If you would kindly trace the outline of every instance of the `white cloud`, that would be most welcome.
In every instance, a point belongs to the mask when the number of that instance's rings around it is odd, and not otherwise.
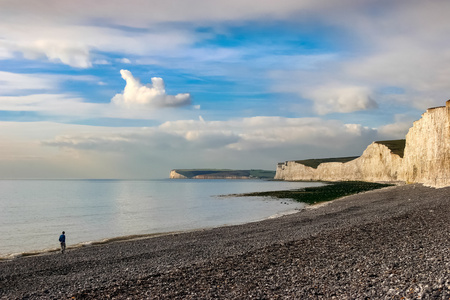
[[[12,52],[2,47],[1,46],[1,41],[0,44],[0,60],[4,60],[13,58],[14,56]]]
[[[0,40],[0,48],[5,53],[12,57],[17,53],[21,53],[27,59],[36,60],[45,58],[54,63],[61,63],[78,68],[87,68],[92,66],[90,51],[89,46],[81,42],[74,42],[70,40],[62,38],[51,38],[53,39],[38,38],[43,34],[33,31],[47,30],[47,28],[31,28],[23,26],[22,31],[18,35],[7,32],[3,32],[0,28],[0,34],[4,33],[5,35],[9,36],[9,40]],[[64,36],[63,32],[59,33]],[[48,31],[52,31],[51,27]]]
[[[345,124],[346,132],[349,133],[350,133],[356,136],[361,136],[363,137],[368,135],[372,136],[375,131],[375,130],[361,125],[359,124]]]
[[[201,0],[192,0],[176,1],[175,3],[155,1],[131,0],[127,2],[117,2],[112,6],[108,0],[98,0],[94,2],[83,0],[73,3],[66,1],[41,0],[38,6],[33,0],[24,0],[20,1],[3,1],[2,5],[5,11],[5,18],[11,18],[10,16],[19,14],[24,18],[28,18],[34,21],[42,17],[42,22],[56,22],[63,24],[80,22],[80,20],[92,20],[102,16],[103,20],[114,21],[122,25],[139,27],[164,22],[197,22],[202,25],[206,22],[245,20],[265,18],[265,20],[278,19],[284,19],[302,11],[306,15],[320,9],[339,10],[344,10],[354,5],[355,0],[343,0],[338,3],[330,2],[319,2],[311,0],[281,0],[274,2],[269,0],[249,1],[230,0],[226,1],[218,0],[205,1]]]
[[[86,22],[85,17],[78,16],[84,20],[77,20],[73,25],[62,20],[54,20],[50,19],[46,22],[42,22],[38,17],[24,17],[23,12],[17,12],[14,19],[7,17],[0,8],[0,54],[6,58],[21,55],[28,59],[39,60],[47,60],[51,62],[65,64],[77,68],[90,68],[96,63],[105,63],[104,57],[96,52],[132,54],[143,56],[170,53],[178,49],[195,42],[197,38],[195,34],[183,28],[161,28],[144,30],[140,32],[131,33],[120,29],[96,26],[92,26],[90,21]],[[114,24],[115,20],[110,20]]]
[[[408,115],[404,114],[397,114],[394,119],[394,123],[389,124],[382,126],[378,128],[378,132],[380,139],[384,139],[388,140],[391,139],[404,139],[409,129],[412,127],[413,123],[416,119]]]
[[[123,59],[119,59],[118,61],[125,64],[131,64],[131,60],[127,58],[121,58]]]
[[[93,103],[87,102],[83,99],[70,94],[33,94],[24,96],[0,96],[0,111],[8,111],[35,112],[39,114],[44,120],[46,116],[56,117],[67,122],[92,118],[113,118],[126,119],[159,120],[163,121],[177,119],[177,118],[196,115],[195,111],[187,110],[182,111],[173,109],[169,109],[162,111],[144,107],[141,109],[125,109],[121,106],[109,103]]]
[[[304,87],[305,91],[303,95],[314,102],[315,110],[321,115],[334,112],[347,113],[356,111],[372,109],[377,107],[377,104],[370,95],[370,90],[367,88],[351,86],[349,87],[342,87],[326,86],[326,85],[311,89]]]
[[[0,96],[11,95],[25,95],[32,96],[32,93],[47,93],[45,94],[57,93],[61,86],[66,81],[75,82],[98,83],[98,77],[87,75],[69,75],[57,74],[57,75],[41,73],[16,73],[0,71]]]
[[[41,74],[22,74],[7,72],[0,71],[0,89],[2,94],[16,94],[19,92],[29,92],[29,90],[53,90],[55,87],[55,80],[50,76],[45,75]]]
[[[191,104],[191,98],[190,94],[186,93],[174,95],[167,95],[166,93],[164,80],[162,78],[156,77],[151,78],[152,84],[143,85],[139,80],[134,77],[130,71],[126,70],[122,70],[120,71],[122,78],[126,81],[126,85],[122,94],[117,94],[112,98],[112,103],[128,107],[142,106],[155,107],[172,107],[185,106]]]
[[[101,104],[91,103],[84,102],[82,98],[76,98],[70,95],[64,94],[32,94],[34,95],[20,96],[0,96],[0,111],[32,111],[57,116],[73,116],[84,117],[94,115],[96,111],[101,111],[100,107],[105,106]]]
[[[87,68],[92,66],[89,50],[87,46],[81,45],[74,45],[73,43],[64,41],[55,41],[37,40],[34,44],[29,46],[23,50],[25,57],[33,59],[41,53],[45,53],[46,57],[53,62],[60,62],[67,65],[75,67],[83,68]]]
[[[349,113],[357,111],[368,110],[377,108],[376,94],[370,84],[356,84],[361,81],[350,78],[344,78],[346,75],[336,71],[339,67],[336,61],[327,61],[327,69],[323,68],[322,62],[313,69],[306,71],[283,71],[283,70],[271,72],[270,76],[273,83],[273,91],[277,92],[297,94],[301,98],[311,101],[313,105],[313,109],[320,115],[338,112],[339,113]]]
[[[103,103],[89,102],[85,99],[69,93],[57,93],[59,86],[65,81],[83,81],[99,85],[107,85],[94,76],[80,76],[37,74],[19,74],[0,71],[0,88],[5,96],[0,95],[0,111],[17,111],[38,112],[41,117],[48,116],[63,118],[67,121],[94,118],[146,119],[161,120],[165,121],[198,115],[193,111],[200,109],[199,105],[192,106],[190,94],[167,95],[163,79],[159,78],[152,78],[152,84],[142,85],[129,71],[121,70],[122,76],[127,82],[124,92],[115,96],[110,103]],[[189,106],[190,109],[180,110],[179,106]],[[163,110],[157,108],[167,108]]]

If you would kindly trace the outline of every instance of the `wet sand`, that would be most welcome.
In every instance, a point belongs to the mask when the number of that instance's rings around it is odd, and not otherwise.
[[[66,298],[85,299],[228,299],[402,299],[450,299],[450,188],[438,189],[427,188],[420,185],[404,185],[377,190],[351,196],[275,219],[246,224],[87,247],[69,250],[65,254],[55,253],[40,256],[24,257],[0,263],[0,299],[62,299]]]

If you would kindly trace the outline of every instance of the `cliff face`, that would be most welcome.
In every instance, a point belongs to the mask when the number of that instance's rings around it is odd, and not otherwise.
[[[317,168],[308,167],[294,161],[289,161],[278,165],[277,171],[275,179],[288,180],[317,181],[350,181],[354,180],[373,181],[385,181],[398,180],[398,174],[397,172],[402,160],[400,156],[392,153],[389,148],[381,144],[374,142],[366,149],[361,157],[345,163],[334,162],[324,163],[320,164]]]
[[[448,100],[445,107],[441,107],[429,109],[423,114],[421,119],[415,122],[413,126],[409,131],[406,137],[405,155],[401,172],[401,178],[407,182],[419,182],[429,186],[438,187],[450,186],[450,100]]]
[[[331,162],[321,164],[315,169],[294,161],[290,161],[278,164],[275,179],[286,180],[329,181],[348,181],[352,180],[375,181],[402,181],[418,183],[422,183],[429,186],[438,187],[450,186],[450,99],[444,107],[440,107],[427,110],[419,121],[416,121],[407,134],[403,158],[398,153],[394,153],[384,144],[375,142],[368,146],[361,157],[345,163]]]
[[[170,178],[173,179],[186,179],[187,177],[176,172],[176,170],[171,170],[170,174]]]

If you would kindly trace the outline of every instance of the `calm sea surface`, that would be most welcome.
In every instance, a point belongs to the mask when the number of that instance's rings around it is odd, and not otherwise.
[[[62,230],[66,231],[67,247],[79,246],[106,239],[143,234],[149,234],[189,230],[255,221],[290,212],[303,207],[303,204],[276,199],[256,197],[218,197],[222,195],[251,192],[290,189],[320,185],[322,183],[312,183],[248,180],[166,180],[129,181],[125,180],[0,180],[0,258],[10,257],[22,253],[51,251],[59,246],[58,238]]]

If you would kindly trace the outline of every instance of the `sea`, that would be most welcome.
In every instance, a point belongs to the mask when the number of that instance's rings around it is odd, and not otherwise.
[[[57,251],[59,247],[58,237],[64,230],[66,234],[66,243],[69,248],[82,247],[118,239],[130,239],[144,236],[185,231],[252,222],[295,212],[303,208],[305,204],[283,199],[278,199],[267,197],[240,197],[235,194],[255,192],[295,189],[323,184],[315,182],[296,182],[253,180],[224,180],[163,179],[159,180],[0,180],[0,259],[9,259],[21,256],[38,254]]]

